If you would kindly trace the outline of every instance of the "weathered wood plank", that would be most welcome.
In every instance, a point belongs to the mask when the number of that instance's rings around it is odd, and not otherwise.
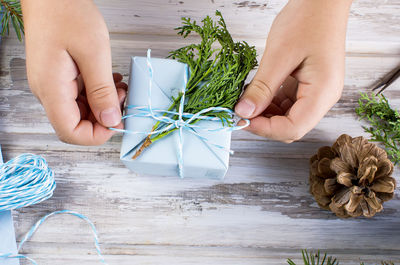
[[[231,31],[234,35],[258,37],[265,38],[274,18],[287,1],[273,0],[266,1],[262,0],[245,1],[215,0],[200,1],[192,0],[177,0],[161,1],[157,0],[143,1],[121,0],[115,1],[95,0],[104,16],[111,32],[160,35],[169,35],[174,34],[173,28],[180,25],[180,17],[185,16],[200,20],[207,14],[213,15],[216,9],[220,10],[223,14]],[[376,1],[372,0],[355,0],[350,14],[348,34],[350,41],[387,41],[400,42],[400,28],[399,22],[400,18],[400,3],[395,0]]]
[[[350,248],[375,249],[378,241],[381,249],[398,249],[400,241],[399,213],[400,202],[399,197],[385,204],[385,211],[373,219],[340,220],[328,212],[319,210],[309,193],[307,185],[308,167],[308,160],[303,158],[288,159],[241,156],[231,158],[231,167],[225,180],[193,179],[183,179],[149,176],[139,176],[128,171],[118,160],[118,154],[112,153],[80,152],[61,152],[48,150],[44,155],[57,174],[58,187],[53,198],[37,206],[19,210],[16,214],[16,220],[26,220],[17,225],[18,236],[32,224],[34,219],[48,211],[61,208],[76,209],[89,215],[96,222],[104,242],[112,243],[143,244],[202,245],[262,247],[293,247]],[[54,218],[32,241],[45,242],[72,242],[82,234],[71,225],[75,220],[69,218]],[[16,151],[4,149],[9,156],[16,156]]]
[[[300,250],[294,249],[283,249],[277,248],[273,249],[255,248],[240,248],[177,246],[164,246],[138,245],[130,247],[114,245],[114,251],[112,255],[107,255],[106,258],[110,264],[170,264],[258,264],[268,265],[287,264],[285,261],[287,257],[295,257],[292,259],[300,264]],[[80,243],[72,246],[67,244],[60,244],[60,248],[55,252],[53,247],[49,244],[43,243],[36,243],[25,249],[30,252],[40,249],[42,254],[32,255],[42,264],[59,264],[56,262],[62,260],[68,264],[72,264],[78,260],[80,264],[98,264],[95,254],[91,251],[92,245]],[[378,251],[374,252],[357,250],[364,255],[362,259],[367,264],[375,264],[375,260],[390,259],[396,262],[397,260],[395,251]],[[331,250],[333,254],[340,258],[341,264],[359,264],[359,259],[354,257],[352,248],[347,250]],[[71,258],[65,251],[66,247],[73,255]],[[91,256],[84,255],[89,248]],[[129,251],[130,255],[123,254]]]

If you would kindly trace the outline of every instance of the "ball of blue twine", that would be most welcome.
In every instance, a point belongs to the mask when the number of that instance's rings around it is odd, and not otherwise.
[[[45,159],[40,156],[32,154],[22,154],[0,166],[0,211],[12,210],[28,206],[39,203],[51,197],[56,186],[53,171],[49,168]]]

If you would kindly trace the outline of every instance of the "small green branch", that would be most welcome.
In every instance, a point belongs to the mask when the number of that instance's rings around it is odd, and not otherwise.
[[[399,147],[400,139],[400,115],[398,111],[394,109],[392,109],[386,97],[381,94],[379,95],[362,93],[358,102],[359,106],[355,110],[360,119],[369,123],[369,126],[363,126],[364,131],[371,135],[371,140],[382,143],[384,146],[391,160],[396,164],[400,161],[400,151]]]

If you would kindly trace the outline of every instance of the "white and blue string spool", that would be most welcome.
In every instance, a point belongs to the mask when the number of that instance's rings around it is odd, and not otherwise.
[[[47,163],[43,157],[31,154],[22,154],[0,166],[0,211],[11,210],[29,206],[43,201],[51,197],[56,186],[52,170],[48,167]]]
[[[12,210],[32,205],[43,201],[51,197],[56,187],[53,171],[49,168],[45,159],[41,156],[30,154],[23,154],[1,165],[0,166],[0,211]],[[15,259],[23,258],[28,260],[35,265],[39,264],[31,258],[25,255],[19,253],[24,243],[32,237],[37,230],[49,217],[60,214],[67,214],[78,217],[88,223],[93,234],[96,251],[102,263],[106,264],[100,248],[98,234],[94,224],[86,216],[76,212],[68,210],[60,210],[48,214],[42,218],[27,232],[18,245],[17,253],[0,253],[0,259]]]
[[[181,97],[178,112],[152,108],[152,100],[153,72],[153,68],[151,62],[151,50],[148,48],[147,55],[147,64],[149,75],[148,106],[127,105],[126,109],[136,110],[137,113],[125,115],[122,118],[123,120],[134,117],[148,117],[165,124],[167,126],[162,126],[161,129],[145,132],[114,128],[108,128],[111,130],[131,134],[137,134],[152,135],[161,133],[175,128],[178,129],[179,137],[177,149],[178,169],[179,177],[184,178],[183,165],[183,128],[209,145],[233,154],[233,151],[213,142],[209,141],[209,139],[199,134],[196,130],[211,132],[231,131],[240,130],[248,126],[251,122],[247,119],[242,119],[246,123],[239,127],[232,117],[229,121],[236,124],[233,126],[222,126],[218,128],[211,128],[197,124],[190,124],[195,120],[203,120],[221,122],[221,119],[217,117],[212,117],[204,115],[209,112],[224,112],[233,117],[235,113],[230,109],[222,107],[212,107],[204,109],[194,114],[184,112],[185,94],[186,86],[189,73],[187,65],[184,77],[184,84],[181,90]],[[177,119],[172,118],[177,116]]]

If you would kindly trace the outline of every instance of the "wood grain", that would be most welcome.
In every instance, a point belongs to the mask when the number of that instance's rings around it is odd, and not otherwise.
[[[284,264],[287,257],[299,258],[301,248],[322,249],[339,257],[343,264],[356,264],[360,258],[369,265],[384,258],[400,263],[400,196],[384,205],[384,211],[372,219],[340,220],[328,212],[319,209],[308,191],[308,158],[322,145],[331,144],[340,134],[365,135],[354,113],[359,91],[365,91],[400,63],[400,3],[395,0],[379,1],[355,1],[350,18],[348,32],[345,87],[342,98],[316,127],[300,141],[289,145],[271,141],[243,132],[234,133],[232,147],[237,152],[231,157],[229,170],[225,180],[191,179],[138,175],[127,170],[119,160],[120,134],[101,147],[86,147],[63,144],[56,138],[41,106],[30,92],[26,78],[24,47],[12,36],[5,39],[0,49],[0,142],[3,147],[6,160],[25,152],[42,154],[56,173],[57,188],[53,197],[43,203],[13,212],[18,239],[42,216],[54,210],[69,209],[88,215],[96,224],[107,260],[111,264]],[[284,1],[234,1],[224,0],[202,1],[160,1],[96,0],[110,29],[114,69],[128,78],[130,56],[144,55],[147,48],[152,48],[154,56],[166,56],[170,50],[181,46],[186,42],[177,37],[172,29],[178,25],[181,16],[202,17],[218,8],[222,11],[235,37],[245,38],[262,53],[266,35],[273,19],[283,5]],[[69,216],[59,216],[50,219],[22,250],[42,264],[98,264],[88,227],[85,223]],[[400,82],[396,82],[386,93],[394,105],[400,108]],[[398,172],[394,176],[400,180]]]
[[[171,0],[167,1],[151,0],[146,1],[132,0],[95,0],[108,23],[109,30],[113,32],[129,34],[174,35],[173,28],[180,24],[181,16],[188,16],[200,20],[206,15],[214,15],[216,8],[223,13],[233,35],[265,38],[274,18],[287,1],[277,0],[254,0],[250,1],[234,0],[206,0],[202,1],[190,0]],[[400,38],[399,32],[400,28],[399,22],[398,1],[394,0],[375,1],[371,0],[354,1],[349,21],[348,33],[348,39],[354,41],[367,41],[398,42]]]

